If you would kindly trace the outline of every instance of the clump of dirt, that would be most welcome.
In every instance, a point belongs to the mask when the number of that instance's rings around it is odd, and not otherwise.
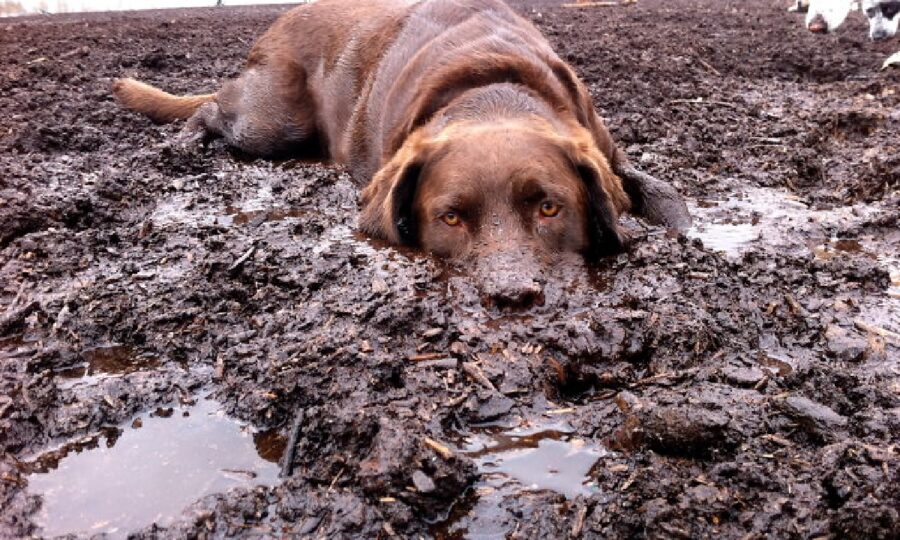
[[[230,8],[10,19],[1,23],[0,112],[0,424],[0,530],[3,536],[40,535],[35,519],[42,500],[28,488],[27,458],[56,443],[95,436],[145,411],[210,393],[228,414],[284,439],[297,427],[291,472],[278,486],[236,489],[203,497],[169,524],[132,531],[137,538],[246,534],[446,538],[489,533],[512,537],[823,536],[890,539],[900,530],[898,350],[897,252],[898,71],[876,71],[891,45],[868,43],[863,21],[854,20],[834,36],[814,36],[772,2],[645,0],[629,7],[571,9],[549,2],[517,3],[583,76],[616,136],[638,166],[674,183],[689,196],[699,231],[679,238],[629,220],[635,247],[592,268],[560,267],[546,284],[544,305],[523,313],[485,306],[465,269],[369,241],[355,233],[357,188],[341,170],[311,162],[245,160],[215,142],[189,156],[164,146],[179,126],[157,126],[117,108],[108,91],[112,77],[132,74],[175,92],[208,91],[238,72],[251,42],[286,8]],[[468,448],[472,442],[519,431],[560,433],[553,444],[592,449],[596,461],[572,495],[497,478]],[[798,203],[782,210],[773,201],[754,207],[761,194]],[[712,237],[740,233],[718,247]]]

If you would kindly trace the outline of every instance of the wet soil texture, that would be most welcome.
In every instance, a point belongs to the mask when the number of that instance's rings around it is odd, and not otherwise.
[[[253,41],[285,8],[265,7],[37,17],[0,21],[0,537],[92,531],[65,527],[51,514],[76,480],[62,480],[53,497],[40,495],[55,469],[71,476],[98,446],[152,444],[135,433],[173,421],[157,414],[198,402],[251,427],[261,459],[271,463],[293,456],[291,473],[279,481],[230,466],[228,444],[209,453],[232,483],[214,480],[181,511],[164,510],[112,532],[137,538],[260,536],[498,538],[576,537],[897,538],[900,530],[900,307],[897,266],[900,159],[900,70],[877,69],[898,43],[869,43],[861,16],[828,37],[808,34],[783,1],[642,0],[630,6],[566,8],[554,2],[517,3],[585,79],[617,139],[638,166],[675,184],[688,196],[696,227],[680,238],[628,219],[633,249],[589,269],[561,264],[547,271],[544,306],[513,314],[486,307],[464,269],[370,242],[355,233],[357,188],[344,172],[323,164],[248,160],[215,142],[191,155],[165,146],[179,126],[158,126],[118,108],[108,93],[112,77],[130,74],[176,92],[210,91],[238,72]],[[97,474],[97,496],[116,496]],[[283,450],[292,426],[298,427],[297,443]]]

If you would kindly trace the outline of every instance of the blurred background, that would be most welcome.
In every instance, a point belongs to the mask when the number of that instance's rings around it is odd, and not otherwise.
[[[137,0],[0,0],[0,17],[5,17],[32,14],[67,13],[77,12],[146,9],[156,9],[226,5],[271,4],[290,4],[303,3],[302,0]]]

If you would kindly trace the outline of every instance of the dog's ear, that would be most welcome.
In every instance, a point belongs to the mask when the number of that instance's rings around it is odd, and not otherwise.
[[[361,195],[360,229],[367,234],[389,241],[393,244],[415,246],[418,241],[418,226],[414,209],[414,203],[420,177],[431,147],[420,133],[412,134],[394,155],[375,175]]]
[[[579,137],[565,139],[564,147],[573,166],[584,183],[588,199],[589,225],[591,236],[591,255],[596,256],[618,253],[626,249],[627,237],[618,225],[619,215],[630,209],[630,200],[623,188],[621,180],[612,170],[604,154],[597,148],[589,134],[585,132]]]

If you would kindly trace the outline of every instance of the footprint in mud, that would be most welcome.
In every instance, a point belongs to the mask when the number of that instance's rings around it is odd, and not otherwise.
[[[129,533],[154,523],[163,526],[176,520],[185,508],[205,495],[224,492],[232,487],[271,486],[278,482],[278,464],[285,443],[277,436],[264,432],[251,437],[249,428],[225,416],[217,402],[203,398],[194,405],[158,409],[158,413],[139,416],[117,428],[112,428],[97,436],[68,443],[24,461],[28,472],[28,491],[42,498],[41,510],[34,516],[43,536],[105,534],[112,538],[124,538]]]

